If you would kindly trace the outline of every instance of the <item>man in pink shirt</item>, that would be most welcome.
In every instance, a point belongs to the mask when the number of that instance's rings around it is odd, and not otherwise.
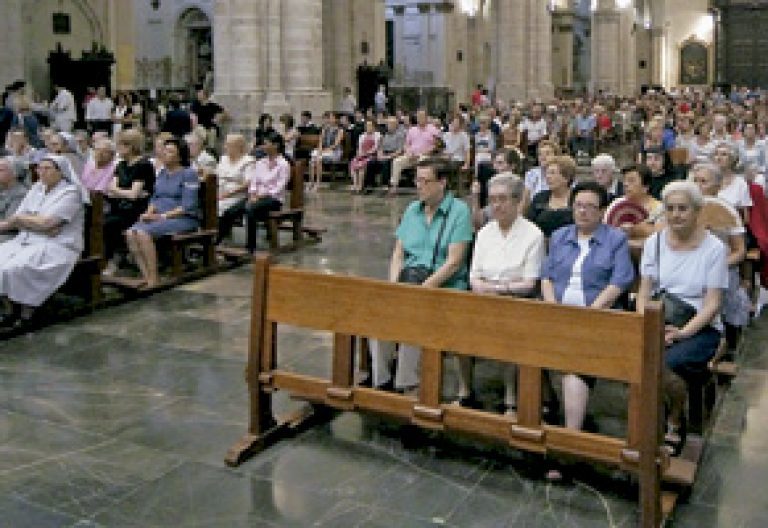
[[[394,159],[392,165],[392,170],[389,191],[389,195],[392,196],[396,194],[402,171],[407,168],[415,166],[421,156],[427,155],[431,153],[435,146],[435,138],[440,136],[440,132],[435,126],[428,122],[426,110],[418,110],[416,116],[417,120],[417,124],[409,129],[406,138],[404,151],[404,155]]]
[[[252,253],[256,250],[256,237],[259,222],[266,222],[270,212],[281,210],[284,197],[284,192],[290,177],[290,165],[284,157],[279,154],[280,136],[275,132],[267,135],[261,149],[266,153],[265,157],[250,165],[246,169],[245,177],[249,184],[248,201],[246,205],[247,231],[247,250]]]

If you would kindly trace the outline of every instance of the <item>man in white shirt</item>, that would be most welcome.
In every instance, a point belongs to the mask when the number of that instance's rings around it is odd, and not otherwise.
[[[89,101],[86,107],[86,121],[89,127],[92,132],[101,131],[105,131],[108,135],[112,131],[112,113],[114,105],[112,100],[106,96],[106,87],[100,86],[97,91],[97,95]]]
[[[531,115],[523,120],[519,126],[520,132],[526,132],[528,156],[533,159],[537,159],[538,142],[548,137],[548,132],[547,123],[543,116],[542,106],[539,104],[534,104],[531,109]]]
[[[60,85],[55,85],[56,96],[49,107],[52,114],[54,127],[61,132],[71,132],[76,118],[76,111],[74,98],[72,93],[64,87]]]

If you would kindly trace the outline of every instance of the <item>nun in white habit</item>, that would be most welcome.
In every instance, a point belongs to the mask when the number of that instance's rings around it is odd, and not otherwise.
[[[39,179],[30,189],[14,215],[0,223],[0,232],[16,231],[17,235],[12,239],[0,245],[0,325],[11,326],[23,323],[30,319],[34,310],[53,294],[68,278],[80,256],[83,246],[84,203],[89,196],[81,186],[79,180],[72,172],[69,162],[64,157],[51,155],[42,158],[38,166]]]

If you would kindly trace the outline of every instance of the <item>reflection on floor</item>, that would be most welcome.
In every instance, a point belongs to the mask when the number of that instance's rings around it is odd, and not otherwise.
[[[637,518],[635,488],[630,480],[609,470],[577,468],[574,482],[551,486],[542,479],[543,461],[514,452],[482,448],[465,439],[423,436],[381,420],[343,414],[327,425],[278,444],[235,470],[223,467],[224,451],[245,431],[247,411],[243,369],[248,338],[250,269],[244,268],[4,342],[0,346],[0,527],[213,527],[280,526],[377,527],[636,526]],[[768,320],[753,325],[741,362],[742,368],[722,406],[696,485],[686,504],[679,506],[674,527],[768,527],[768,501],[764,485],[768,465],[768,351],[763,344],[768,334]],[[323,243],[280,258],[284,264],[384,278],[395,226],[408,200],[323,192],[308,199],[311,224],[330,227]],[[328,372],[330,336],[283,328],[278,336],[291,352],[279,360],[286,368],[315,373]],[[599,384],[590,408],[595,427],[622,434],[622,411],[611,406],[623,389]],[[489,407],[500,400],[501,382],[492,365],[479,365],[477,379]],[[455,385],[450,368],[445,386],[448,398]],[[280,408],[287,409],[296,403],[278,397]]]

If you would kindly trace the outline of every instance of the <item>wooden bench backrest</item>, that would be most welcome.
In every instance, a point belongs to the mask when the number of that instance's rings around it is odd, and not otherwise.
[[[294,209],[301,209],[304,205],[304,174],[306,171],[306,160],[300,159],[295,161],[291,168],[291,180],[289,184],[290,193],[289,198],[289,208]]]
[[[206,174],[200,181],[199,197],[202,215],[201,226],[201,230],[216,230],[218,222],[218,187],[217,176],[214,174]]]
[[[274,266],[270,271],[267,300],[267,321],[350,335],[362,335],[379,339],[416,344],[426,347],[465,355],[600,377],[630,383],[639,383],[646,344],[644,340],[644,319],[641,315],[607,310],[589,310],[528,300],[476,295],[445,289],[431,289],[393,284],[369,279],[328,275]],[[499,313],[507,314],[501,320]]]
[[[320,138],[320,134],[303,134],[299,136],[297,144],[297,148],[301,149],[310,150],[317,148],[319,144]]]

